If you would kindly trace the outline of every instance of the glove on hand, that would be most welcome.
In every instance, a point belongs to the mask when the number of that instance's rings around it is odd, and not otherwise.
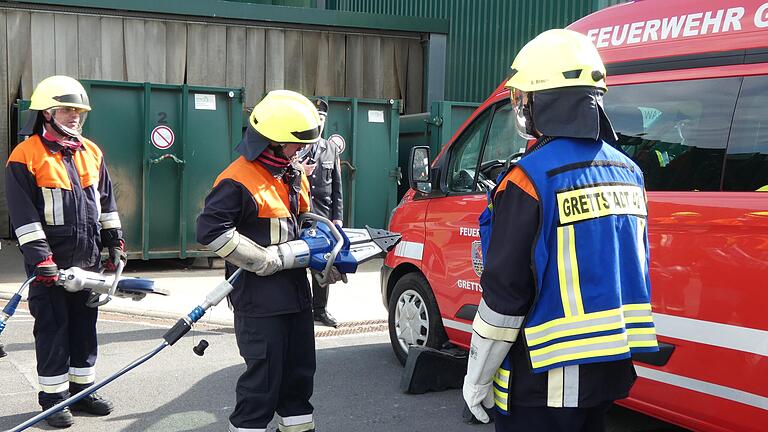
[[[124,241],[121,239],[118,246],[109,247],[108,252],[109,256],[103,263],[106,271],[111,272],[115,272],[117,269],[118,261],[122,261],[124,265],[127,263],[127,255],[124,250]]]
[[[322,284],[322,286],[327,286],[335,283],[341,281],[346,284],[348,281],[346,274],[342,273],[334,266],[332,266],[327,277],[325,284]],[[318,283],[321,276],[319,272],[314,275],[318,279]]]
[[[37,264],[34,272],[35,276],[34,282],[37,284],[41,284],[47,286],[52,286],[57,282],[59,270],[51,255],[44,260]]]
[[[282,260],[279,254],[276,246],[270,246],[264,249],[264,259],[257,265],[251,262],[251,266],[246,268],[246,270],[250,271],[260,276],[268,276],[282,270],[283,265]]]
[[[494,405],[494,395],[492,383],[477,385],[469,383],[466,378],[462,390],[464,399],[470,411],[479,422],[485,423],[489,423],[490,419],[483,407],[490,410]]]
[[[467,369],[462,392],[469,409],[476,419],[483,423],[487,423],[491,420],[483,408],[492,408],[494,404],[493,378],[497,370],[502,363],[512,344],[508,342],[484,338],[473,332]]]

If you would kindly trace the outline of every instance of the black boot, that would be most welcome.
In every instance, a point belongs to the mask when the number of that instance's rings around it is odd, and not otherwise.
[[[0,343],[0,358],[4,357],[8,354],[4,351],[4,347],[3,344]]]
[[[68,428],[74,424],[74,419],[68,407],[66,407],[61,410],[52,414],[48,417],[46,419],[47,424],[52,427],[57,428]],[[56,404],[45,407],[43,407],[43,411],[50,408],[50,407]]]
[[[105,416],[110,414],[114,407],[111,402],[94,392],[72,405],[71,406],[72,411],[80,411],[99,416]]]
[[[313,317],[314,321],[318,321],[324,325],[330,327],[337,328],[339,324],[327,311],[323,310],[317,310],[313,312]]]

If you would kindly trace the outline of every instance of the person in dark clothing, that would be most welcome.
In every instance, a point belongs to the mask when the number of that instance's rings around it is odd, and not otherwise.
[[[32,94],[29,121],[22,132],[31,136],[16,147],[8,158],[6,170],[6,192],[11,220],[22,253],[27,274],[35,277],[29,288],[29,309],[35,319],[34,332],[39,386],[38,401],[43,411],[94,384],[97,347],[96,323],[99,310],[85,305],[91,295],[88,291],[69,292],[57,284],[59,269],[74,267],[95,271],[101,270],[100,253],[103,246],[109,249],[109,260],[104,264],[107,270],[114,271],[119,261],[126,262],[120,222],[113,189],[102,152],[96,144],[81,135],[83,122],[91,108],[85,90],[77,80],[66,76],[52,76],[41,81]],[[111,402],[94,393],[71,406],[71,411],[83,411],[96,415],[108,415],[114,409]],[[46,418],[49,425],[65,429],[75,422],[68,407]]]
[[[310,290],[305,269],[285,269],[275,246],[299,238],[298,215],[310,211],[309,182],[294,157],[301,147],[313,144],[320,138],[320,119],[312,103],[302,95],[288,90],[275,90],[268,93],[254,108],[249,118],[249,125],[237,150],[242,155],[219,175],[205,201],[205,206],[197,222],[197,240],[226,260],[227,278],[239,267],[245,270],[235,282],[229,299],[234,311],[235,334],[239,350],[246,363],[246,370],[239,378],[236,389],[236,405],[229,419],[229,432],[265,432],[276,411],[279,417],[278,430],[294,432],[314,431],[315,425],[311,398],[316,364]],[[341,278],[337,271],[332,270],[329,276],[331,283]]]
[[[568,30],[556,29],[542,33],[521,49],[512,65],[512,75],[508,82],[519,135],[535,142],[492,190],[492,215],[485,265],[480,282],[484,292],[474,320],[467,373],[462,394],[472,414],[483,423],[490,420],[484,409],[495,406],[496,431],[603,432],[605,412],[614,400],[627,397],[636,377],[630,353],[658,350],[651,311],[646,201],[642,174],[633,161],[605,141],[616,141],[615,133],[601,105],[605,87],[605,69],[596,49],[586,36]]]
[[[311,200],[311,211],[330,220],[340,227],[342,226],[343,202],[339,154],[340,150],[335,144],[324,139],[320,138],[303,156],[302,164],[310,182]],[[330,327],[338,327],[338,321],[328,313],[327,308],[329,285],[322,285],[318,282],[317,272],[312,271],[313,315],[314,320]],[[325,123],[328,111],[328,103],[319,98],[315,104],[321,120],[321,130]]]

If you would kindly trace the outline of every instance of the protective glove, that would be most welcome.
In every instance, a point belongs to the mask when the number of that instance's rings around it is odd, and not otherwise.
[[[50,254],[46,259],[37,264],[34,272],[35,276],[34,283],[49,286],[54,285],[58,280],[59,269]]]
[[[115,272],[117,269],[118,261],[122,261],[124,265],[127,263],[127,255],[124,250],[124,242],[121,238],[118,246],[108,247],[108,257],[103,264],[106,271],[111,272]]]
[[[509,351],[512,344],[508,342],[484,338],[473,332],[467,369],[462,391],[464,399],[469,409],[476,419],[483,423],[488,423],[490,419],[483,407],[491,409],[494,405],[493,377]]]
[[[282,270],[283,264],[282,260],[278,252],[277,246],[270,246],[264,249],[264,255],[261,260],[257,260],[258,262],[249,263],[252,264],[244,269],[254,273],[260,276],[268,276]]]
[[[341,281],[346,284],[348,281],[346,274],[342,273],[333,265],[329,271],[325,284],[320,284],[325,287],[335,283]],[[321,273],[317,272],[315,276],[318,280],[320,282]]]

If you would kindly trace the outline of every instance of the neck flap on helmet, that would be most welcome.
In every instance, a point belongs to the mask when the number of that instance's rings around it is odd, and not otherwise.
[[[581,138],[601,140],[611,143],[616,142],[617,138],[612,125],[605,112],[603,105],[603,90],[592,87],[567,87],[533,92],[532,114],[535,121],[536,128],[543,136]]]
[[[269,140],[257,132],[253,127],[249,125],[246,130],[241,141],[236,147],[236,151],[246,158],[247,160],[252,161],[256,159],[269,145]]]

